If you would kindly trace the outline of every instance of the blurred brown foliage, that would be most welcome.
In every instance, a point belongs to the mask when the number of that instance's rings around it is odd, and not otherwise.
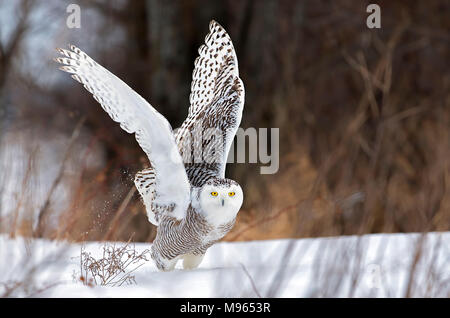
[[[72,1],[99,14],[102,33],[91,34],[88,23],[70,37],[77,39],[88,35],[96,39],[94,46],[83,49],[99,62],[121,78],[146,99],[168,119],[174,128],[180,126],[187,113],[191,74],[198,47],[202,44],[210,20],[215,19],[225,27],[233,40],[238,56],[240,71],[246,90],[246,102],[241,127],[280,127],[280,170],[275,175],[260,175],[258,165],[229,164],[226,175],[240,182],[245,192],[245,202],[235,227],[226,240],[241,240],[390,232],[441,231],[450,229],[450,26],[448,1],[377,1],[381,8],[381,29],[368,29],[366,8],[370,1],[278,1],[274,0],[182,1]],[[8,58],[20,60],[20,41],[27,29],[18,23],[19,38],[11,55],[5,55],[6,44],[0,47],[1,76],[0,101],[8,97],[12,105],[22,105],[16,116],[6,116],[4,122],[15,121],[71,135],[78,120],[85,117],[83,128],[89,135],[88,147],[101,147],[107,156],[102,170],[84,167],[73,188],[73,204],[59,216],[60,226],[55,230],[45,229],[45,221],[39,232],[41,236],[86,239],[152,240],[156,229],[149,223],[132,183],[133,173],[146,166],[147,160],[132,136],[128,135],[104,113],[94,99],[77,84],[68,81],[49,88],[29,80]],[[123,40],[112,43],[101,40],[115,27],[123,31]],[[19,233],[30,233],[32,225],[27,224]],[[25,14],[30,1],[23,1]],[[57,69],[50,62],[47,67]]]

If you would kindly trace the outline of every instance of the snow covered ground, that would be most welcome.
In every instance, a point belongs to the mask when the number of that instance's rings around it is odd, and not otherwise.
[[[9,295],[15,297],[186,297],[396,297],[412,296],[417,297],[450,297],[450,232],[440,233],[430,233],[423,237],[419,234],[387,234],[309,239],[219,243],[209,249],[203,262],[198,269],[190,271],[176,270],[172,272],[158,272],[152,261],[145,262],[134,272],[136,284],[117,287],[85,286],[79,281],[81,244],[73,244],[40,240],[29,240],[22,238],[11,239],[0,235],[0,296],[11,286],[16,286]],[[100,258],[105,243],[92,242],[85,245],[85,250]],[[150,244],[140,243],[135,245],[136,250],[141,252],[150,248]]]

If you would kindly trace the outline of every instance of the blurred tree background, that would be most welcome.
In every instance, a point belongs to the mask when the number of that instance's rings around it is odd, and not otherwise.
[[[121,130],[81,86],[57,70],[54,48],[75,44],[127,83],[167,118],[174,128],[179,127],[187,115],[191,74],[198,49],[207,33],[209,21],[213,18],[225,27],[232,39],[238,55],[240,74],[246,89],[246,101],[241,127],[280,128],[280,170],[274,175],[261,175],[258,164],[228,164],[227,175],[243,185],[245,201],[234,230],[224,239],[243,240],[391,232],[437,231],[450,230],[450,18],[450,3],[445,0],[415,1],[376,1],[381,8],[381,29],[369,29],[366,25],[368,1],[233,0],[221,1],[197,0],[78,0],[62,1],[2,0],[0,9],[0,230],[14,235],[91,240],[110,239],[152,241],[156,228],[149,223],[133,185],[133,174],[148,164],[134,137]],[[81,7],[81,29],[66,27],[67,7],[72,2]]]

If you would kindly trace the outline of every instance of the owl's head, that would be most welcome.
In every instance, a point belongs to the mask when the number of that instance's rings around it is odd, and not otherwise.
[[[221,179],[217,178],[209,181],[203,185],[199,192],[199,202],[200,206],[208,220],[216,224],[221,224],[226,223],[235,218],[241,207],[243,202],[243,193],[242,189],[238,183],[230,179]]]

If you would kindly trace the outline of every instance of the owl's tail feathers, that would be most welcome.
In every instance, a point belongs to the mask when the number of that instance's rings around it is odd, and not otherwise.
[[[151,223],[158,226],[157,218],[152,208],[152,202],[155,197],[155,186],[156,181],[155,170],[151,167],[138,172],[135,176],[134,182],[137,189],[141,196],[147,211],[148,218]]]

